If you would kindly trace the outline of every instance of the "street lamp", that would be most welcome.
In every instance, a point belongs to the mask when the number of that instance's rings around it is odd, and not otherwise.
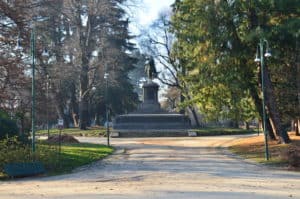
[[[48,73],[46,75],[46,116],[47,126],[47,130],[48,140],[50,136],[49,125],[49,88],[52,86],[50,85],[51,79]],[[47,63],[48,62],[49,54],[48,50],[45,47],[44,49],[41,55],[42,55],[42,57],[45,63]]]
[[[31,121],[32,139],[32,151],[34,154],[35,150],[35,118],[36,108],[36,104],[35,84],[35,59],[36,51],[35,53],[36,48],[35,43],[35,26],[34,21],[44,21],[48,19],[46,18],[35,18],[31,23],[30,28],[31,26],[30,44],[31,49],[32,65],[32,85],[31,96],[32,106]]]
[[[32,100],[32,111],[31,118],[32,136],[32,151],[34,154],[35,150],[35,105],[36,107],[35,100],[35,28],[33,25],[31,32],[31,40],[30,38],[31,47],[32,65],[32,90],[31,94]]]
[[[105,121],[106,127],[107,143],[107,146],[110,146],[110,139],[109,124],[109,117],[108,102],[108,78],[109,74],[106,72],[104,73],[105,85],[105,96],[106,100],[105,98],[106,104],[105,102],[106,116],[106,123]]]
[[[264,57],[269,58],[267,57],[271,57],[271,53],[270,53],[268,41],[265,39],[260,39],[260,41],[257,46],[256,56],[254,60],[256,62],[261,64],[261,80],[262,98],[262,105],[263,123],[263,128],[265,144],[265,156],[266,160],[269,160],[268,137],[268,134],[266,130],[266,120],[265,101],[265,91],[264,84],[265,86],[264,73]],[[264,51],[264,45],[265,47],[265,54]]]

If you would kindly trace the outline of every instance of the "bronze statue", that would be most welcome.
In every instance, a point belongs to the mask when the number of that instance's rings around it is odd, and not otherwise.
[[[149,57],[151,58],[147,58],[145,65],[145,71],[147,75],[147,77],[151,80],[152,80],[157,77],[157,72],[155,67],[155,63],[153,57]]]

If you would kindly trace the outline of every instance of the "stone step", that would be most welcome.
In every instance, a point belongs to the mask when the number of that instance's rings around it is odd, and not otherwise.
[[[116,136],[118,133],[118,137],[183,137],[188,136],[188,134],[187,130],[164,130],[166,131],[158,130],[135,130],[131,131],[128,131],[114,132]]]

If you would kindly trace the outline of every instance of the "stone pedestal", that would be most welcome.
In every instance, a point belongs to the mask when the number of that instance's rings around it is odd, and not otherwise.
[[[143,88],[143,101],[138,108],[138,110],[133,113],[142,113],[146,114],[157,113],[161,113],[163,112],[158,101],[158,91],[159,85],[152,81],[148,81],[147,83],[144,83]]]
[[[129,114],[117,116],[113,122],[113,132],[117,133],[121,137],[148,137],[171,136],[188,136],[188,130],[190,127],[190,121],[188,117],[182,114],[168,113],[161,109],[160,105],[158,101],[158,93],[159,85],[150,80],[143,85],[143,101],[142,103],[135,112]]]

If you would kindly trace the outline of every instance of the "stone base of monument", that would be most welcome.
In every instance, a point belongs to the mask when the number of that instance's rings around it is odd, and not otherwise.
[[[173,113],[169,113],[161,109],[160,105],[158,101],[158,91],[159,85],[152,81],[153,80],[149,80],[143,84],[143,101],[140,105],[137,110],[130,114],[123,115],[119,115],[114,119],[113,124],[113,133],[117,134],[121,137],[161,137],[188,136],[188,130],[191,127],[189,118],[182,114]]]
[[[190,127],[190,121],[188,117],[184,115],[180,114],[129,114],[125,115],[120,115],[116,117],[113,123],[113,132],[118,133],[119,137],[169,137],[184,136],[188,136],[188,130]]]
[[[193,131],[188,131],[188,136],[191,137],[197,137],[197,133]]]
[[[120,136],[119,132],[114,132],[114,131],[110,133],[110,137],[115,138],[120,137]]]
[[[137,130],[131,130],[125,131],[127,130],[121,130],[121,132],[118,132],[119,138],[124,137],[184,137],[188,136],[188,134],[186,130],[181,130],[183,131],[177,130],[176,131],[172,130],[173,129],[163,131],[159,130],[146,130],[140,129],[142,130],[135,129]],[[114,138],[117,138],[117,136],[114,136]]]

